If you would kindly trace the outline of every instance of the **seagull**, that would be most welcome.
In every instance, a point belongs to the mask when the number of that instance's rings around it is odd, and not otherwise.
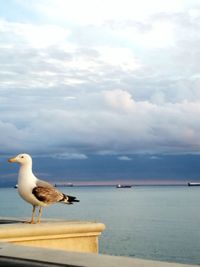
[[[39,207],[39,212],[38,217],[36,223],[40,223],[41,216],[42,212],[42,208],[51,204],[58,203],[58,202],[68,204],[73,204],[73,202],[80,202],[76,197],[67,195],[64,194],[55,188],[54,186],[47,182],[39,179],[33,174],[32,169],[32,157],[28,154],[20,154],[7,160],[11,163],[15,162],[20,164],[20,167],[18,177],[18,190],[19,194],[22,198],[33,206],[31,220],[27,223],[34,224],[35,222],[34,217],[35,215],[36,207]]]

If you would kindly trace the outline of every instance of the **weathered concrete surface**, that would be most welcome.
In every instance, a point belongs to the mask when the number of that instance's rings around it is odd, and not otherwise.
[[[6,266],[4,267],[13,266],[30,266],[39,266],[44,267],[48,266],[85,267],[148,267],[195,267],[195,265],[188,265],[155,261],[144,260],[132,258],[123,257],[119,257],[104,255],[100,255],[89,253],[83,253],[67,252],[59,250],[39,248],[35,248],[20,246],[13,245],[4,243],[0,243],[0,266]]]
[[[7,242],[27,246],[31,246],[38,247],[59,249],[63,250],[81,252],[89,252],[98,253],[98,239],[101,232],[105,229],[105,225],[101,223],[92,222],[76,221],[64,221],[52,220],[44,221],[39,224],[27,224],[20,221],[15,220],[11,219],[0,219],[0,242]]]

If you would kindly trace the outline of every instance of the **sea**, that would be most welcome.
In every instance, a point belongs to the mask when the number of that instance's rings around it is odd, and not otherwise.
[[[101,222],[105,224],[106,228],[100,238],[100,253],[121,256],[126,256],[147,259],[183,263],[200,264],[200,187],[176,186],[134,186],[131,188],[123,188],[119,189],[113,186],[102,187],[63,187],[59,189],[64,193],[73,195],[80,199],[80,203],[76,203],[72,205],[56,204],[43,209],[43,218],[57,218],[69,220],[81,220]],[[31,214],[32,208],[29,204],[23,201],[19,196],[16,189],[12,188],[0,188],[0,217],[28,218]]]

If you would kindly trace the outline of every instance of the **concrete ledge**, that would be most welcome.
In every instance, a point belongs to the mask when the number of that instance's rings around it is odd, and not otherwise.
[[[0,219],[0,242],[7,242],[21,245],[39,247],[59,249],[70,251],[85,252],[89,252],[98,253],[98,239],[102,232],[105,228],[105,224],[93,222],[71,221],[60,221],[52,220],[44,221],[39,224],[34,224],[34,225],[22,223],[22,221],[3,219],[5,220]]]
[[[0,243],[0,266],[30,266],[38,266],[45,267],[47,266],[86,267],[143,267],[197,267],[197,265],[180,264],[174,263],[169,263],[157,261],[144,260],[140,259],[124,257],[119,257],[104,255],[98,255],[89,253],[84,253],[66,252],[52,249],[36,248],[12,245],[13,244]]]

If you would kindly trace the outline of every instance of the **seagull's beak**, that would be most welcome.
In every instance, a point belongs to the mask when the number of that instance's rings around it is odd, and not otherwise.
[[[9,158],[8,161],[8,162],[13,163],[13,162],[17,162],[17,161],[16,157],[11,157],[13,158]]]

